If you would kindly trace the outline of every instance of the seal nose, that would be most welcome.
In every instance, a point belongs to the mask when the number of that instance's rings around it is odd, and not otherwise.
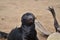
[[[32,23],[33,21],[32,17],[31,19],[30,17],[29,22]]]

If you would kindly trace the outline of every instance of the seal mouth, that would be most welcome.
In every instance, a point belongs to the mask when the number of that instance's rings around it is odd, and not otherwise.
[[[34,22],[33,18],[28,18],[30,19],[26,20],[26,24],[29,25],[30,25],[34,24]]]

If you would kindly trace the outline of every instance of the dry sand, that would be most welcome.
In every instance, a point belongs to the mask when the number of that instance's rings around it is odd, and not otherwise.
[[[0,31],[3,31],[8,33],[14,28],[17,26],[20,26],[21,24],[21,17],[24,13],[28,12],[32,12],[36,17],[48,31],[52,32],[56,32],[55,31],[53,23],[53,21],[54,23],[53,18],[51,14],[47,9],[48,9],[48,6],[53,6],[56,12],[56,16],[59,23],[60,25],[60,13],[59,15],[60,11],[60,0],[0,0]],[[39,40],[45,40],[47,39],[43,37],[39,31],[38,30],[38,34]]]

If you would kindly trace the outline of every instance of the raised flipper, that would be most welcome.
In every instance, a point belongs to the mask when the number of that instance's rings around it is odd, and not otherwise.
[[[60,28],[58,23],[56,17],[55,11],[53,7],[48,7],[48,10],[51,12],[54,19],[54,26],[56,30],[56,32],[60,32]]]

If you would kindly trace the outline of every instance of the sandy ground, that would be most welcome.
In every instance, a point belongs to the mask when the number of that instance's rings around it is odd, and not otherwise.
[[[54,26],[53,23],[53,21],[54,23],[53,18],[51,14],[47,9],[48,9],[48,6],[53,6],[56,12],[56,16],[59,23],[60,25],[60,13],[59,15],[60,11],[60,0],[0,0],[0,31],[7,32],[8,33],[17,26],[19,27],[21,24],[21,17],[24,13],[28,12],[32,12],[41,23],[47,30],[51,32],[55,32]],[[46,38],[42,36],[40,32],[38,30],[38,34],[39,40],[46,40]]]

